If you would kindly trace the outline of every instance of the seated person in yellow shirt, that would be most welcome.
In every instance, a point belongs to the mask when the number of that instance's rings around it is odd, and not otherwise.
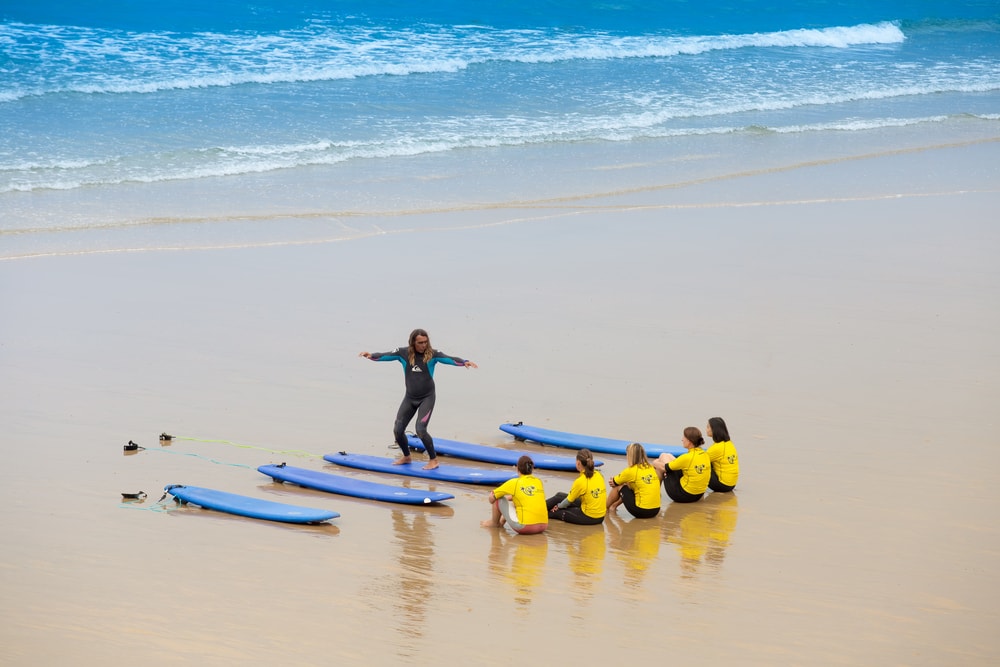
[[[707,489],[711,474],[711,465],[706,451],[700,448],[705,442],[700,430],[695,427],[686,427],[683,432],[682,445],[689,451],[676,458],[668,453],[662,454],[653,464],[662,479],[664,489],[672,501],[683,503],[699,501]]]
[[[576,467],[580,475],[573,483],[569,494],[561,492],[546,500],[550,518],[562,520],[568,523],[587,525],[594,525],[603,523],[607,511],[605,480],[600,472],[595,470],[593,456],[589,449],[580,449],[576,456]]]
[[[709,488],[717,492],[730,492],[734,490],[739,477],[739,466],[738,455],[729,435],[727,426],[721,417],[713,417],[708,420],[706,435],[712,438],[714,443],[709,447],[707,451],[711,464],[711,477],[709,483]]]
[[[534,465],[530,456],[524,455],[518,459],[516,468],[519,476],[508,481],[496,489],[490,492],[488,497],[491,504],[491,518],[480,523],[484,527],[498,527],[507,524],[518,534],[535,534],[543,532],[548,524],[548,511],[542,482],[532,474]],[[514,510],[513,514],[510,509],[512,503]]]
[[[652,518],[658,515],[661,506],[660,477],[657,470],[649,463],[643,445],[633,442],[626,447],[626,455],[628,468],[610,479],[611,490],[608,494],[607,507],[609,512],[616,510],[619,505],[624,504],[628,512],[637,518]]]

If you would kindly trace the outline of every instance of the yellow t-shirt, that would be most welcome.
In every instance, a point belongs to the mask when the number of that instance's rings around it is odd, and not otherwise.
[[[680,483],[683,490],[692,495],[701,495],[707,490],[711,475],[711,464],[707,452],[699,447],[695,447],[680,456],[668,462],[670,470],[679,470],[683,472]]]
[[[612,478],[615,485],[628,485],[635,494],[637,507],[644,509],[658,509],[661,505],[661,496],[658,476],[655,469],[650,465],[641,467],[637,464],[626,469]]]
[[[519,477],[509,480],[493,491],[494,497],[498,499],[506,495],[512,496],[518,522],[525,525],[542,524],[548,524],[548,511],[542,481],[532,475],[520,475]]]
[[[738,480],[739,474],[739,469],[738,456],[735,447],[731,441],[725,441],[712,444],[707,451],[712,467],[715,471],[720,482],[728,486],[735,486]]]
[[[607,510],[605,481],[601,473],[595,470],[592,476],[588,479],[582,472],[574,482],[566,500],[572,502],[581,499],[581,509],[586,516],[593,518],[600,518],[605,516]]]

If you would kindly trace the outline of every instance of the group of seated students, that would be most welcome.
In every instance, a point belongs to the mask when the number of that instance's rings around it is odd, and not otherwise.
[[[682,443],[687,452],[676,457],[666,452],[650,463],[642,444],[634,442],[626,447],[627,468],[611,478],[608,493],[602,473],[595,469],[593,454],[587,449],[578,450],[575,467],[579,473],[568,494],[560,492],[546,499],[541,481],[533,475],[534,465],[529,455],[521,456],[517,464],[518,475],[489,493],[491,518],[482,522],[483,527],[507,525],[519,534],[536,534],[545,531],[550,518],[581,525],[600,525],[609,511],[615,511],[621,504],[636,519],[652,518],[658,515],[661,505],[660,483],[672,502],[689,503],[699,501],[708,489],[722,493],[734,491],[739,475],[738,456],[723,418],[713,417],[708,420],[706,433],[714,442],[707,450],[703,449],[704,439],[698,427],[688,427],[683,430]]]

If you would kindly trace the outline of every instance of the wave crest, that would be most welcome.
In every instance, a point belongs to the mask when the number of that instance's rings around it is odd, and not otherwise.
[[[491,62],[544,63],[577,60],[608,60],[695,55],[712,51],[753,48],[848,48],[853,46],[895,44],[906,40],[903,32],[896,22],[736,35],[671,36],[667,35],[618,36],[604,33],[580,33],[545,30],[493,30],[469,27],[454,27],[423,31],[317,26],[267,35],[247,33],[135,33],[74,27],[0,24],[0,60],[11,61],[13,75],[0,82],[0,103],[52,93],[115,94],[152,93],[166,90],[334,80],[386,75],[398,76],[459,71],[474,65]]]

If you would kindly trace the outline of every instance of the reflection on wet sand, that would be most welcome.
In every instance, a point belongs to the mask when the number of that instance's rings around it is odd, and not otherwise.
[[[492,534],[491,547],[488,559],[489,570],[498,577],[508,580],[514,586],[514,598],[520,608],[527,608],[532,602],[535,590],[542,579],[548,548],[548,539],[545,534],[512,536],[504,529],[490,529]]]
[[[576,526],[566,525],[547,532],[548,538],[564,549],[567,555],[570,568],[574,575],[572,580],[574,599],[579,603],[588,603],[594,596],[594,588],[600,581],[607,548],[607,536],[603,525],[593,526]]]
[[[613,512],[608,514],[605,523],[609,538],[609,546],[623,566],[625,574],[625,583],[627,587],[637,589],[642,587],[648,569],[658,556],[661,540],[661,523],[658,518],[625,520]]]
[[[663,533],[665,541],[676,545],[680,555],[681,577],[687,579],[694,579],[705,569],[715,572],[719,571],[737,521],[738,511],[738,501],[735,493],[709,493],[703,500],[691,504],[669,503],[664,512]]]
[[[426,610],[433,588],[434,541],[428,518],[424,511],[407,512],[400,509],[393,509],[392,514],[392,521],[396,545],[400,548],[399,562],[400,574],[398,578],[399,590],[396,599],[397,617],[404,621],[409,633],[421,637],[426,623]]]

